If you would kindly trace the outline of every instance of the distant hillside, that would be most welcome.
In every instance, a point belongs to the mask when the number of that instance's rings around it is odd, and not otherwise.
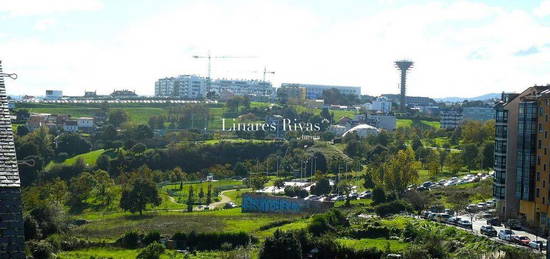
[[[450,97],[438,98],[434,98],[436,101],[441,102],[463,102],[464,100],[473,101],[481,101],[493,99],[498,98],[500,98],[501,94],[499,93],[488,93],[490,94],[481,95],[481,96],[466,98],[468,97]]]

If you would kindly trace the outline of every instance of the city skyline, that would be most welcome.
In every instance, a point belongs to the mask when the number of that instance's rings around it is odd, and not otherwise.
[[[69,95],[82,95],[85,89],[109,94],[113,89],[130,89],[144,95],[154,95],[154,83],[158,78],[188,74],[207,75],[207,60],[192,59],[193,55],[206,55],[210,50],[214,56],[255,56],[248,59],[212,60],[212,78],[262,79],[264,66],[277,73],[266,78],[278,87],[282,82],[361,86],[363,94],[399,93],[399,74],[392,65],[395,60],[406,58],[415,61],[415,67],[407,78],[408,95],[438,97],[460,96],[470,97],[493,92],[517,92],[532,85],[549,83],[550,65],[546,61],[550,56],[550,41],[543,36],[550,34],[550,1],[534,1],[527,3],[503,3],[495,1],[474,2],[470,1],[369,1],[309,2],[273,1],[260,3],[252,1],[187,1],[183,3],[166,0],[161,6],[152,1],[143,1],[137,4],[127,1],[110,2],[95,0],[68,1],[58,0],[46,4],[39,1],[28,0],[15,2],[1,1],[0,20],[10,25],[0,31],[0,55],[6,72],[19,74],[19,80],[7,82],[8,93],[16,95],[25,94],[42,95],[46,89],[58,89]]]

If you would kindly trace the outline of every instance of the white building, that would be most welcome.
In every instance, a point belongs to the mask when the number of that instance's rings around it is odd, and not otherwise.
[[[464,107],[463,110],[463,115],[465,120],[478,120],[483,121],[495,119],[495,116],[496,112],[494,108],[490,107]]]
[[[441,111],[440,127],[444,129],[452,129],[456,128],[462,124],[463,120],[463,116],[462,112],[458,111],[451,110],[451,111]]]
[[[376,135],[381,131],[375,127],[372,126],[367,124],[361,124],[352,128],[345,132],[342,136],[344,137],[348,134],[355,132],[358,136],[362,138],[367,137],[371,135]]]
[[[62,98],[63,96],[63,94],[61,90],[46,90],[46,92],[45,99],[50,100],[58,100]]]
[[[94,126],[94,118],[90,117],[81,117],[77,118],[77,125],[79,129],[93,128]]]
[[[68,120],[63,123],[63,130],[66,132],[77,132],[78,130],[78,125],[77,121],[73,120]]]
[[[192,99],[205,98],[209,90],[223,96],[266,96],[270,97],[274,96],[275,92],[270,82],[258,80],[248,80],[220,79],[212,80],[210,84],[210,89],[208,89],[208,80],[207,78],[194,75],[183,75],[176,77],[170,77],[159,79],[155,84],[155,96],[168,97],[175,97]]]
[[[396,117],[392,115],[368,115],[367,119],[367,123],[377,128],[391,131],[396,129]]]
[[[367,103],[363,105],[367,111],[373,111],[382,113],[387,114],[391,112],[392,104],[391,100],[390,102],[386,97],[378,97],[376,100],[371,103]]]
[[[322,99],[323,95],[323,91],[331,89],[337,89],[340,93],[345,94],[349,94],[359,96],[361,95],[361,86],[346,86],[324,85],[307,84],[293,83],[282,83],[280,87],[302,87],[306,89],[306,99]]]

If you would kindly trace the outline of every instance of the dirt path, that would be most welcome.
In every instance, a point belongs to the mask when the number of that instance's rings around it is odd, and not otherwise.
[[[230,191],[234,191],[232,190],[225,190],[220,193],[219,196],[221,196],[221,200],[217,202],[212,203],[208,206],[212,209],[217,207],[221,207],[227,203],[231,201],[231,200],[228,196],[224,195],[224,193]]]

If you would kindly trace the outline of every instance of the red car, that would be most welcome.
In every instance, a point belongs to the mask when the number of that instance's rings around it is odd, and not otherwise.
[[[528,246],[531,241],[527,236],[514,236],[512,241],[515,243],[526,246]]]

